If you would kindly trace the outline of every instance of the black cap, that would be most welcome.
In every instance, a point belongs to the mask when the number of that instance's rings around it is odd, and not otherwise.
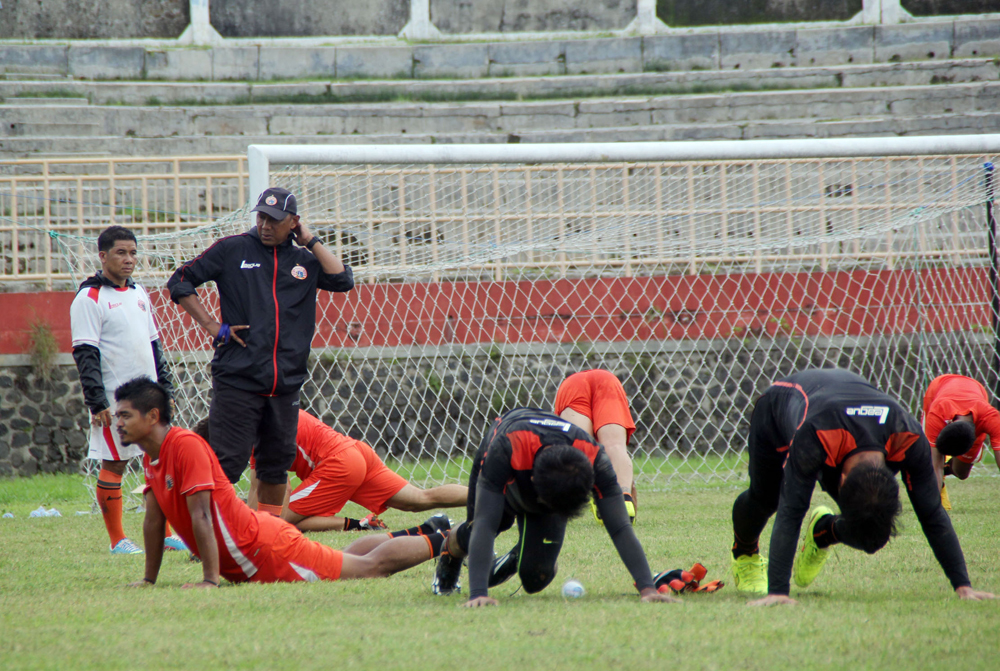
[[[295,196],[288,190],[281,188],[267,188],[260,196],[257,204],[252,211],[260,211],[279,221],[283,220],[289,215],[297,215],[297,205]]]

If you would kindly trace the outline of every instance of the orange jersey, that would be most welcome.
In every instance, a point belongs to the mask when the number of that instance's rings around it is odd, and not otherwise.
[[[615,375],[606,370],[594,369],[573,374],[566,378],[558,388],[554,404],[554,413],[560,415],[567,407],[591,419],[595,436],[598,430],[607,424],[616,424],[625,428],[629,441],[636,428],[630,413],[628,400],[622,385]]]
[[[979,459],[986,435],[990,435],[991,447],[995,452],[1000,451],[1000,413],[989,402],[989,396],[984,386],[977,381],[968,377],[959,375],[942,375],[932,381],[925,394],[923,404],[923,422],[926,435],[932,446],[943,428],[957,416],[972,414],[977,436],[972,448],[966,453],[955,458],[967,463],[973,463]]]
[[[175,427],[169,430],[161,446],[158,458],[154,463],[146,454],[143,462],[146,481],[145,492],[152,492],[160,508],[175,531],[195,554],[200,556],[187,503],[187,497],[201,491],[211,491],[211,512],[220,561],[220,573],[230,582],[241,582],[253,578],[259,568],[270,556],[269,543],[287,523],[271,515],[255,512],[239,499],[209,445],[194,432]]]
[[[297,451],[296,457],[290,469],[303,481],[325,460],[329,459],[360,442],[350,437],[337,432],[314,416],[300,409],[298,421],[298,428],[296,437]]]

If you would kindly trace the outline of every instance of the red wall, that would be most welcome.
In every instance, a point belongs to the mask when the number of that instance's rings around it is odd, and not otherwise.
[[[744,337],[751,334],[790,335],[854,335],[913,332],[921,317],[914,305],[924,305],[925,328],[932,331],[971,330],[990,324],[986,270],[963,268],[921,270],[919,292],[916,271],[779,273],[510,282],[469,282],[360,285],[348,294],[320,293],[315,346],[345,348],[378,345],[441,344],[456,343],[613,341]],[[74,294],[65,293],[0,294],[0,353],[25,352],[28,344],[27,327],[36,319],[50,323],[63,351],[71,351],[69,309]],[[209,338],[184,315],[169,324],[163,314],[175,317],[179,311],[161,291],[153,295],[167,348],[207,349]]]

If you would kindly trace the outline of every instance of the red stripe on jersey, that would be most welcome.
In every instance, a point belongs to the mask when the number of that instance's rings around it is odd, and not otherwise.
[[[514,470],[525,471],[532,469],[535,457],[538,451],[542,446],[540,438],[534,433],[530,431],[514,431],[506,435],[512,446],[511,466]]]
[[[108,447],[113,457],[113,460],[117,461],[121,460],[110,428],[106,426],[103,429],[102,433]]]
[[[803,396],[805,403],[805,407],[802,415],[796,427],[796,431],[802,425],[807,415],[809,404],[808,396],[804,390],[799,384],[782,381],[775,381],[772,386],[784,387],[799,391]]]
[[[824,448],[827,454],[826,464],[831,467],[835,467],[841,464],[848,454],[857,448],[856,442],[852,434],[848,431],[844,429],[835,429],[833,430],[817,430],[816,433]]]
[[[899,462],[903,460],[906,452],[920,437],[916,434],[907,432],[893,433],[887,441],[885,447],[887,455],[886,457],[887,461]]]
[[[90,287],[88,291],[88,297],[92,299],[95,303],[99,301],[99,294],[100,290],[99,287]]]
[[[573,442],[573,447],[583,452],[587,457],[591,465],[593,466],[598,452],[598,447],[590,442],[578,439]]]

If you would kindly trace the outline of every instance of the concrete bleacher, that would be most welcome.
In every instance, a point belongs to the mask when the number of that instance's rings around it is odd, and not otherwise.
[[[1000,127],[1000,20],[810,29],[717,30],[666,36],[472,44],[306,47],[277,46],[158,49],[140,46],[0,45],[0,158],[85,155],[167,156],[244,153],[250,143],[450,143],[689,140],[860,136],[991,132]]]

